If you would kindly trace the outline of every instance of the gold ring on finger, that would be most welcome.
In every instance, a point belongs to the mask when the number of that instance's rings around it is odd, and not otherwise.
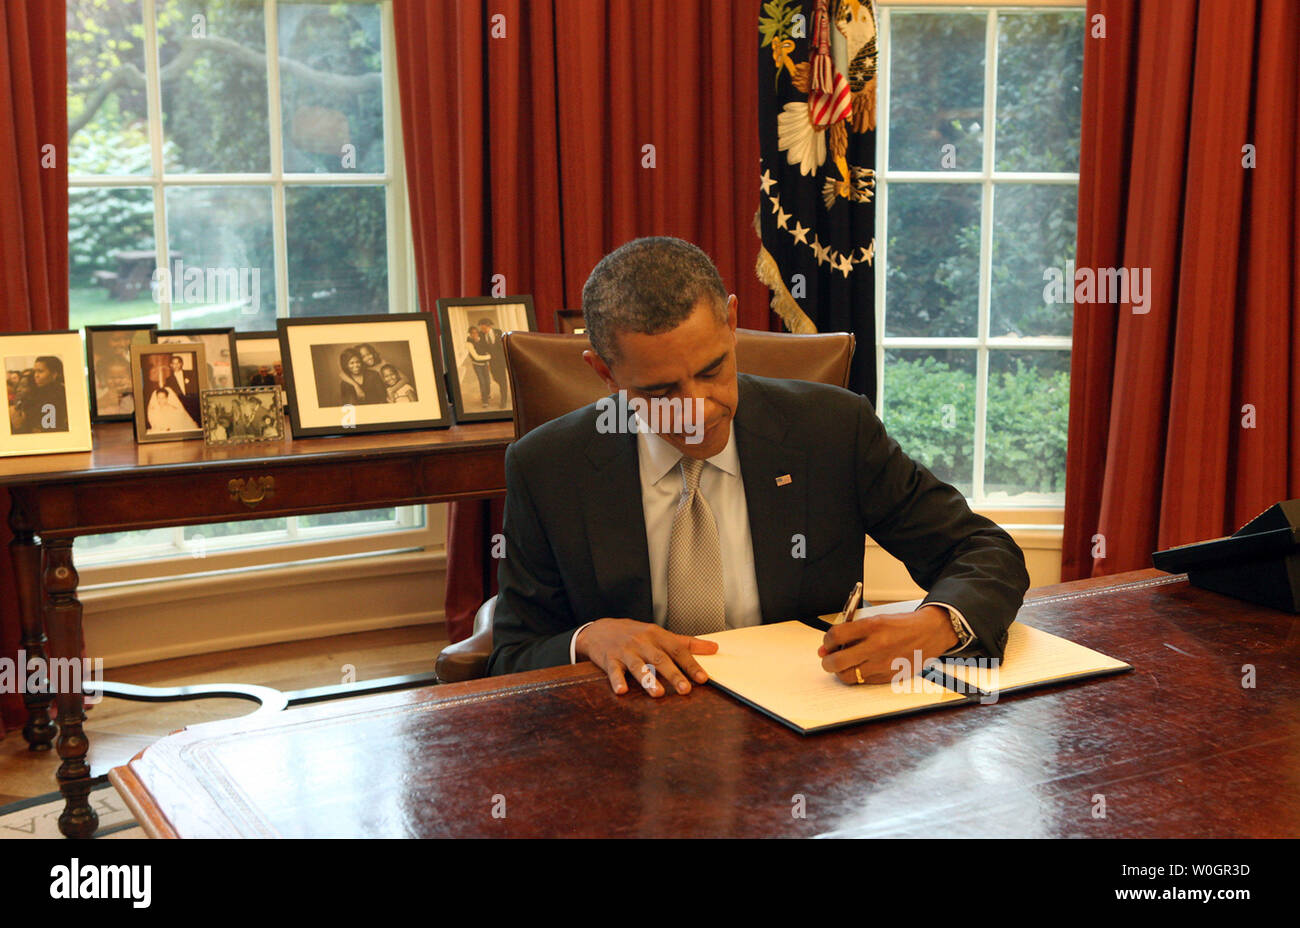
[[[861,673],[860,666],[855,666],[854,670],[856,678],[857,684],[864,684],[865,681]]]

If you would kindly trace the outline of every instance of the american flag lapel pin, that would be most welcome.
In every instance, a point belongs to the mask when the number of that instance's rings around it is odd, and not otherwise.
[[[785,474],[776,478],[775,481],[777,486],[785,486],[792,483],[792,479],[789,474]]]

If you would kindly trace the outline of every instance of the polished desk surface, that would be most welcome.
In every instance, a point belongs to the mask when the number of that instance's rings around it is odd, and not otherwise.
[[[159,836],[973,836],[1251,836],[1300,834],[1300,702],[1295,669],[1300,653],[1300,618],[1196,589],[1181,578],[1150,570],[1032,590],[1020,619],[1126,660],[1135,672],[1002,697],[995,705],[973,704],[804,737],[706,685],[683,697],[614,696],[605,677],[590,663],[293,710],[257,723],[233,718],[168,736],[109,775],[149,833]],[[1241,685],[1246,664],[1255,667],[1255,687]]]

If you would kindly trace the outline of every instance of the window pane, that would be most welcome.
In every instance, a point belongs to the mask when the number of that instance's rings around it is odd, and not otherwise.
[[[1075,255],[1077,188],[1073,185],[1026,185],[998,184],[995,190],[993,208],[994,221],[991,278],[990,332],[992,336],[1070,335],[1072,331],[1072,303],[1045,303],[1046,269],[1056,268],[1064,278],[1066,271],[1065,262]]]
[[[378,186],[336,187],[297,187],[286,190],[290,316],[346,315],[388,313],[388,275],[384,188]]]
[[[166,190],[172,308],[170,328],[195,328],[229,326],[245,331],[275,329],[275,283],[272,228],[272,195],[269,187],[173,187]]]
[[[885,352],[883,419],[888,434],[898,442],[904,452],[931,470],[939,479],[949,483],[969,497],[973,492],[976,353],[972,350],[893,350]]]
[[[129,532],[78,536],[74,541],[73,550],[74,558],[79,565],[87,566],[93,563],[117,564],[125,561],[167,556],[179,553],[174,543],[175,533],[171,527]]]
[[[381,24],[378,4],[283,4],[278,7],[284,170],[288,172],[353,172],[380,173],[384,172]]]
[[[199,554],[208,549],[245,547],[249,545],[249,540],[241,536],[262,535],[269,536],[258,540],[267,543],[284,541],[289,539],[288,518],[275,518],[186,526],[183,530],[184,540]]]
[[[885,332],[886,336],[974,337],[977,331],[981,186],[974,184],[925,183],[917,184],[894,183],[889,186]]]
[[[69,246],[70,302],[69,325],[73,327],[130,322],[157,323],[159,310],[151,287],[157,263],[155,251],[153,197],[151,188],[72,188],[69,193]]]
[[[158,0],[157,11],[164,137],[175,146],[175,158],[167,170],[182,173],[221,173],[270,172],[264,12],[262,2],[216,3],[209,0]]]
[[[894,11],[890,15],[890,32],[889,169],[937,171],[946,168],[969,171],[982,169],[983,111],[986,15],[978,13],[906,13]],[[950,162],[944,160],[946,154],[953,155]]]
[[[995,169],[1003,171],[1077,172],[1081,121],[1081,92],[1084,31],[1083,12],[1056,13],[999,13],[996,145]]]
[[[145,82],[137,77],[145,71],[143,16],[140,0],[67,0],[67,51],[69,143],[68,166],[70,174],[122,175],[150,173],[152,169]]]
[[[397,519],[399,511],[395,508],[387,508],[362,511],[327,513],[299,517],[299,525],[304,528],[315,528],[335,526],[380,527],[390,527]],[[420,524],[422,524],[423,507],[414,507],[421,513]]]
[[[1068,414],[1070,353],[1062,350],[1015,351],[991,350],[987,416],[985,480],[986,496],[1013,502],[1063,505]]]

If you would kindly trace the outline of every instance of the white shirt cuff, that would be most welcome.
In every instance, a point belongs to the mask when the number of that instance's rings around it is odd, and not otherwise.
[[[576,654],[576,640],[581,631],[591,624],[594,624],[592,622],[588,622],[578,628],[574,633],[571,639],[569,653],[571,665],[577,663]]]
[[[932,605],[941,606],[949,611],[950,615],[956,618],[966,633],[970,636],[970,640],[964,644],[960,644],[941,655],[945,657],[958,653],[966,647],[977,642],[978,640],[961,611],[955,607],[945,603],[937,602],[930,602],[925,605]]]

